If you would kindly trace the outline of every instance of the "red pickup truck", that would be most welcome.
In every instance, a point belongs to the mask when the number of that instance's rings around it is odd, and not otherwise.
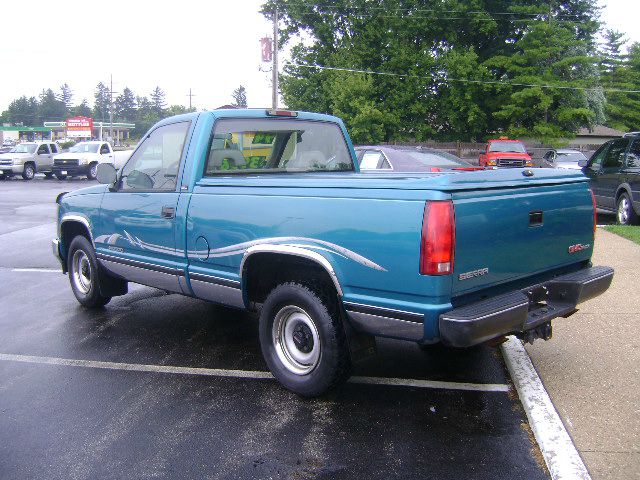
[[[531,156],[527,152],[523,143],[518,140],[509,139],[506,137],[501,137],[498,139],[494,139],[488,141],[484,151],[479,155],[479,165],[482,167],[507,168],[514,168],[530,167],[533,165]]]

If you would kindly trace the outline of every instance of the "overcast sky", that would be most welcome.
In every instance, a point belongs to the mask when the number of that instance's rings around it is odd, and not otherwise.
[[[246,87],[249,107],[270,106],[270,73],[259,71],[270,67],[261,63],[259,38],[271,34],[271,25],[258,13],[262,0],[208,1],[183,0],[175,2],[132,0],[111,0],[104,2],[65,0],[57,2],[31,0],[26,3],[15,1],[3,2],[0,8],[2,41],[0,45],[0,110],[5,110],[11,101],[23,95],[36,96],[46,87],[58,93],[60,84],[68,83],[74,94],[74,104],[80,103],[84,97],[93,106],[93,93],[98,82],[103,81],[107,86],[112,73],[114,96],[128,86],[136,95],[148,96],[157,85],[164,90],[168,104],[189,105],[189,88],[194,93],[193,104],[200,109],[210,109],[232,102],[231,92],[241,84]],[[640,16],[640,2],[636,0],[599,0],[603,10],[602,19],[612,28],[625,32],[631,41],[640,41],[637,20]]]

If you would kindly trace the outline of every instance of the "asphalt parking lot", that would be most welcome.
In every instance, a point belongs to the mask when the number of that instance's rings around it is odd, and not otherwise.
[[[101,311],[87,311],[78,305],[49,248],[55,232],[55,195],[92,184],[86,180],[49,181],[39,177],[29,183],[18,179],[0,182],[0,449],[0,479],[59,478],[86,479],[103,478],[343,478],[534,479],[549,478],[518,399],[512,388],[499,350],[486,347],[460,351],[437,349],[426,353],[409,343],[387,340],[378,342],[378,354],[356,365],[355,380],[322,399],[304,400],[282,388],[268,376],[259,348],[256,319],[247,314],[143,286],[134,286],[128,295],[116,298]]]

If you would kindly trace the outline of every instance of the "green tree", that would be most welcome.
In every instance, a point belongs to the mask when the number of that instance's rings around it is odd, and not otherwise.
[[[133,92],[126,86],[123,91],[116,99],[114,103],[114,115],[119,120],[127,122],[135,122],[137,111],[136,98]]]
[[[57,98],[64,104],[66,112],[65,111],[66,115],[70,114],[73,108],[73,94],[71,89],[67,83],[60,86],[60,93]]]
[[[554,72],[560,72],[559,82],[584,80],[581,85],[598,84],[598,71],[594,69],[595,35],[598,28],[596,0],[584,0],[494,0],[490,2],[451,0],[440,2],[432,0],[380,0],[374,4],[367,0],[334,0],[330,2],[313,3],[296,0],[269,0],[263,6],[262,11],[268,18],[276,5],[281,13],[280,45],[292,44],[291,64],[285,66],[281,81],[282,98],[289,107],[331,113],[345,101],[343,93],[332,88],[338,76],[352,78],[341,82],[346,86],[365,81],[366,89],[351,102],[350,108],[376,108],[381,114],[372,129],[370,137],[391,140],[438,138],[443,139],[478,139],[496,131],[518,127],[518,115],[525,104],[534,103],[535,91],[508,85],[517,79],[527,77],[527,83],[539,84],[547,80],[539,69],[544,62],[522,52],[526,50],[544,52],[538,44],[543,26],[549,36],[561,32],[561,48],[554,58]],[[602,94],[584,92],[570,95],[566,101],[553,95],[545,111],[552,130],[540,129],[533,133],[548,138],[594,121],[602,110]],[[532,64],[529,72],[520,72],[518,63],[506,61],[515,55]],[[351,130],[356,113],[345,121]],[[503,109],[505,100],[519,108]],[[379,72],[357,80],[365,74],[352,71]],[[314,65],[351,71],[318,69]],[[546,94],[536,97],[547,103]]]
[[[607,94],[607,105],[606,112],[609,126],[625,131],[640,131],[640,93],[631,93],[615,91],[613,90],[640,90],[640,43],[636,42],[629,49],[628,54],[624,62],[607,74],[603,82],[605,86],[611,89]]]
[[[147,132],[151,126],[152,126],[161,118],[157,113],[153,103],[146,97],[141,97],[136,97],[136,102],[138,106],[135,122],[136,126],[134,130],[134,136],[141,136]]]
[[[110,95],[110,91],[108,87],[101,82],[99,82],[96,87],[94,94],[95,102],[94,101],[93,115],[94,119],[100,121],[104,122],[108,120],[109,116]]]
[[[165,110],[166,107],[165,94],[160,88],[161,87],[156,87],[150,95],[153,110],[158,117],[159,118],[163,118]]]
[[[79,105],[75,106],[73,110],[73,115],[76,116],[80,116],[91,117],[92,113],[92,111],[88,104],[87,100],[85,97]]]
[[[529,31],[515,44],[516,52],[510,56],[494,56],[483,64],[507,80],[499,90],[500,103],[494,116],[502,122],[501,128],[510,135],[533,137],[548,142],[552,142],[573,136],[579,127],[592,126],[599,115],[593,104],[595,97],[589,97],[588,87],[594,87],[598,81],[596,62],[597,58],[589,53],[588,45],[584,42],[577,41],[573,30],[560,23],[539,23],[530,27]],[[549,88],[556,85],[562,88]]]
[[[67,110],[64,103],[56,97],[55,93],[50,88],[42,92],[39,99],[38,109],[39,113],[40,121],[61,121],[67,118]]]
[[[241,85],[233,91],[232,95],[233,101],[232,106],[239,108],[247,108],[246,88]]]
[[[3,115],[8,123],[19,124],[27,126],[36,126],[41,124],[39,108],[38,103],[35,97],[26,98],[28,97],[23,96],[11,102],[7,110]]]

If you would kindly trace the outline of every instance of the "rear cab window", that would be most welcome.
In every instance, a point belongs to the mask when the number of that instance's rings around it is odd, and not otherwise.
[[[236,174],[310,172],[330,171],[354,171],[354,165],[342,132],[338,125],[328,122],[303,120],[243,119],[222,119],[217,121],[214,127],[204,171],[204,176]]]

